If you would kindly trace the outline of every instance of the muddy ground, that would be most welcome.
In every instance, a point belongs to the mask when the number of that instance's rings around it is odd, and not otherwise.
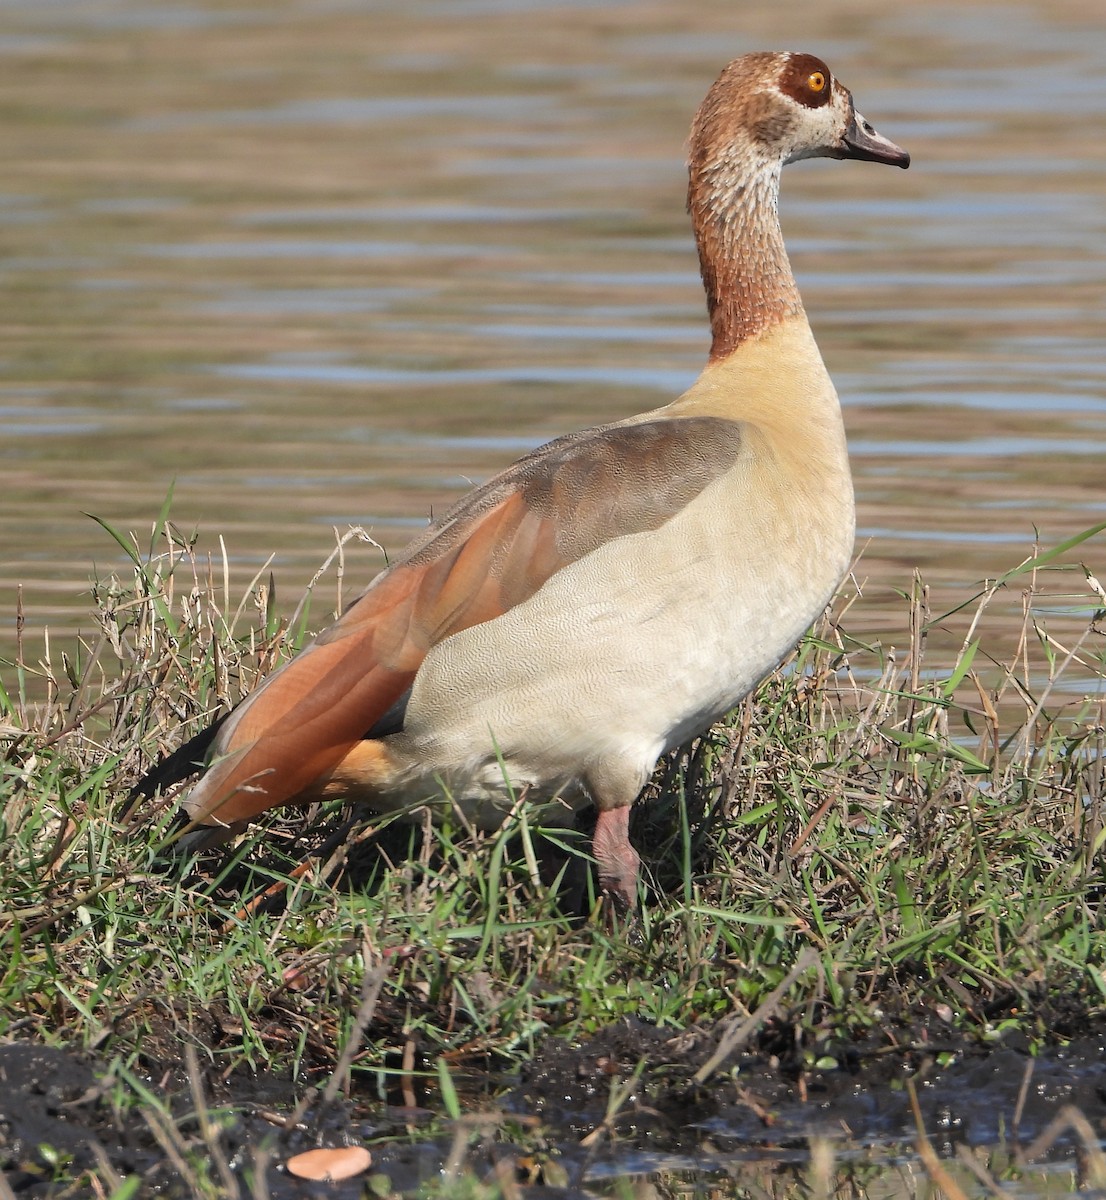
[[[716,1171],[728,1156],[764,1151],[805,1153],[810,1136],[821,1133],[843,1148],[915,1141],[915,1123],[904,1079],[914,1078],[926,1131],[939,1153],[951,1154],[955,1145],[1029,1144],[1068,1104],[1078,1107],[1101,1139],[1106,1132],[1106,1021],[1050,1011],[1048,1018],[1067,1041],[1032,1055],[1024,1036],[1014,1033],[989,1046],[958,1034],[934,1013],[873,1031],[862,1041],[796,1049],[794,1028],[779,1020],[764,1028],[754,1049],[737,1055],[703,1087],[691,1078],[717,1045],[720,1025],[678,1033],[624,1021],[575,1046],[549,1038],[519,1077],[475,1077],[471,1107],[490,1115],[451,1128],[427,1110],[388,1102],[398,1098],[354,1092],[325,1111],[308,1110],[291,1130],[282,1127],[304,1091],[276,1075],[218,1077],[208,1069],[202,1085],[209,1105],[224,1109],[217,1146],[247,1197],[260,1152],[271,1196],[361,1196],[364,1179],[340,1185],[306,1184],[289,1178],[282,1165],[290,1154],[316,1146],[366,1142],[373,1152],[374,1191],[407,1193],[440,1176],[451,1154],[481,1174],[499,1172],[550,1195],[577,1195],[586,1179],[648,1170],[650,1161],[683,1161],[690,1170]],[[143,1191],[187,1198],[193,1187],[172,1156],[212,1158],[200,1135],[194,1100],[183,1063],[150,1057],[140,1068],[153,1094],[168,1097],[181,1129],[167,1152],[154,1127],[134,1109],[115,1111],[109,1060],[23,1041],[0,1045],[0,1166],[15,1197],[91,1196],[81,1173],[107,1161],[118,1176],[142,1175]],[[612,1085],[627,1084],[627,1092],[613,1117],[608,1117]],[[638,1083],[631,1082],[640,1062],[649,1064]]]

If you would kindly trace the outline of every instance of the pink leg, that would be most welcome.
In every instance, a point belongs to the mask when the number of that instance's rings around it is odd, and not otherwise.
[[[630,806],[599,810],[592,846],[599,868],[599,880],[601,888],[614,902],[617,908],[632,913],[636,910],[639,857],[632,847],[628,837]]]

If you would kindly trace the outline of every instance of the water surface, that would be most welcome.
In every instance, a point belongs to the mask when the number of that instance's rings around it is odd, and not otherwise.
[[[811,1],[753,14],[716,3],[431,2],[154,5],[133,0],[63,4],[7,3],[0,47],[5,174],[0,190],[0,467],[0,658],[13,656],[17,588],[22,590],[24,657],[35,660],[48,625],[55,650],[92,628],[87,579],[121,566],[119,550],[83,513],[145,536],[171,486],[173,520],[212,553],[224,539],[241,588],[268,557],[288,610],[334,544],[333,526],[364,525],[391,551],[467,487],[552,435],[664,403],[696,376],[707,347],[702,295],[684,208],[683,147],[690,115],[725,59],[758,46],[798,46],[823,54],[855,92],[863,113],[915,155],[909,173],[866,164],[802,163],[785,173],[782,219],[809,314],[844,403],[857,483],[861,595],[848,620],[860,637],[903,629],[901,591],[917,569],[932,586],[934,611],[962,600],[969,584],[1105,518],[1106,371],[1101,350],[1106,291],[1106,138],[1106,15],[1092,2],[888,6],[864,0],[848,16]],[[348,589],[367,583],[384,559],[369,545],[349,549]],[[1086,610],[1091,598],[1078,577],[1047,581],[1059,607]],[[1080,550],[1092,569],[1106,571],[1101,541]],[[963,632],[956,628],[930,652],[950,655]],[[1010,597],[1011,634],[1021,602]]]

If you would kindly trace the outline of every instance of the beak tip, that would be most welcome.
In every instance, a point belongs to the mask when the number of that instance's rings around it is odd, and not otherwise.
[[[840,142],[841,157],[850,158],[896,166],[905,169],[909,167],[911,160],[910,153],[882,135],[855,110]]]

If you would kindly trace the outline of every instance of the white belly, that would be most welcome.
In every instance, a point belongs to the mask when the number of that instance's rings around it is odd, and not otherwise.
[[[408,766],[394,800],[401,803],[427,799],[443,785],[482,824],[496,823],[486,805],[498,810],[523,788],[531,799],[562,798],[569,811],[584,798],[576,783],[598,767],[633,777],[641,788],[664,750],[683,743],[730,709],[785,656],[823,609],[847,569],[853,537],[851,488],[835,497],[783,496],[780,504],[735,503],[734,491],[747,492],[753,480],[730,477],[708,487],[694,503],[659,530],[615,540],[558,573],[531,598],[500,617],[452,636],[431,651],[416,677],[402,733],[388,739],[389,749]],[[810,500],[824,509],[811,519]]]

